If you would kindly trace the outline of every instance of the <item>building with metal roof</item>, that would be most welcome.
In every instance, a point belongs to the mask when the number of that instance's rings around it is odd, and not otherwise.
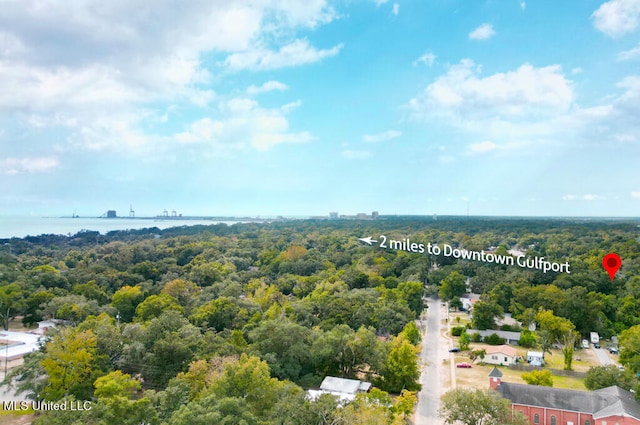
[[[594,391],[585,391],[501,382],[501,372],[495,368],[489,376],[490,386],[511,402],[512,409],[522,412],[532,425],[640,425],[640,405],[635,399],[633,394],[619,387],[614,386]]]

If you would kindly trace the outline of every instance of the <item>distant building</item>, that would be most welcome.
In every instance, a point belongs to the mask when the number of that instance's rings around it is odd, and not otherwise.
[[[329,218],[332,219],[338,219],[338,212],[330,212],[329,214]]]
[[[371,218],[374,219],[374,220],[379,218],[379,212],[377,211],[373,211],[371,215]]]
[[[511,365],[516,364],[517,354],[516,349],[510,346],[506,345],[502,345],[498,346],[493,346],[486,348],[486,354],[483,362],[496,365]]]
[[[108,210],[107,213],[107,218],[115,218],[117,217],[116,212],[116,210]]]
[[[353,401],[358,393],[363,392],[368,392],[371,387],[371,383],[357,380],[326,376],[322,382],[319,390],[308,390],[308,394],[307,397],[311,400],[315,400],[323,394],[330,394],[337,397],[340,402],[346,402]]]
[[[363,219],[367,219],[368,217],[366,213],[358,213],[356,216],[356,218],[361,220]]]

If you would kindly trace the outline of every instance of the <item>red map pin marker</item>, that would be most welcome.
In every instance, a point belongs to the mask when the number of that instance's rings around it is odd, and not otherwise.
[[[613,280],[615,275],[621,266],[621,261],[620,256],[614,253],[610,253],[605,255],[603,259],[603,268],[607,271],[609,275],[611,280]]]

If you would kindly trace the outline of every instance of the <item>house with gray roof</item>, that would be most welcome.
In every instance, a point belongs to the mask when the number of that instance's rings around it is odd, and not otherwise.
[[[482,339],[493,334],[497,334],[500,338],[504,339],[506,344],[513,345],[517,345],[519,341],[521,336],[521,332],[517,332],[496,330],[485,330],[467,329],[465,332],[471,336],[476,333],[479,334]]]

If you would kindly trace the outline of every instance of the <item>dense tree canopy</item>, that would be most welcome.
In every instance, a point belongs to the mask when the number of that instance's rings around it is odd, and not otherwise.
[[[454,305],[467,289],[482,295],[472,315],[475,327],[495,329],[496,319],[509,312],[525,326],[537,324],[535,333],[525,334],[523,342],[547,348],[556,343],[569,347],[567,335],[584,337],[594,330],[604,338],[620,334],[621,360],[632,372],[640,372],[640,263],[640,248],[635,221],[589,221],[518,219],[462,219],[443,217],[435,221],[417,217],[387,217],[376,221],[305,220],[111,232],[106,235],[86,231],[70,236],[45,235],[0,241],[11,248],[0,253],[0,318],[5,326],[11,317],[21,316],[24,324],[31,326],[41,319],[58,319],[69,328],[61,327],[42,351],[31,354],[15,373],[25,378],[16,384],[36,398],[94,397],[98,406],[83,423],[109,423],[108,410],[137,409],[152,423],[179,423],[212,414],[220,423],[235,415],[249,423],[312,423],[319,418],[346,421],[344,414],[378,423],[389,423],[408,407],[378,409],[373,401],[361,400],[350,408],[337,409],[333,399],[305,400],[302,388],[317,386],[326,374],[371,381],[383,392],[417,389],[419,333],[413,322],[423,310],[424,283]],[[363,235],[384,235],[389,239],[448,245],[469,250],[495,250],[506,257],[513,248],[530,257],[543,256],[550,261],[571,263],[571,273],[560,273],[368,246],[357,239]],[[257,395],[230,391],[220,379],[243,381],[248,376],[282,396],[269,408],[259,403]],[[613,282],[601,267],[602,255],[616,251],[624,260]],[[44,423],[74,423],[60,412],[43,415]],[[110,387],[130,389],[111,396],[104,395]]]

